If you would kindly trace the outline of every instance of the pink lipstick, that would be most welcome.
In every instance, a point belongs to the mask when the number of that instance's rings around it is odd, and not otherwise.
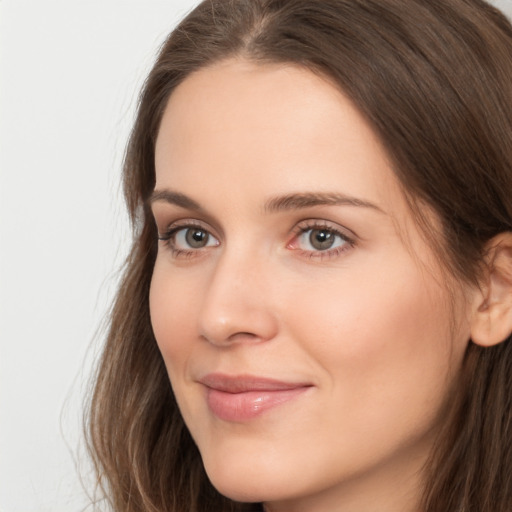
[[[233,422],[242,422],[251,420],[264,412],[287,402],[297,397],[312,387],[309,383],[291,383],[247,375],[235,376],[229,376],[221,374],[210,374],[199,380],[206,387],[206,399],[209,408],[214,415],[223,420]]]

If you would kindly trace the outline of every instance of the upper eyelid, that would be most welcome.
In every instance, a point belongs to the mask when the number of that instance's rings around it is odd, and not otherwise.
[[[162,233],[159,228],[159,235],[164,234],[168,234],[169,232],[178,230],[182,228],[184,229],[190,227],[198,227],[207,231],[214,237],[219,238],[216,233],[216,229],[214,228],[208,223],[199,219],[193,218],[185,218],[181,219],[177,219],[166,223]],[[158,226],[158,220],[157,223]]]
[[[219,224],[212,218],[201,218],[203,215],[197,215],[197,212],[184,212],[181,208],[179,213],[173,213],[166,210],[159,212],[155,212],[155,209],[152,209],[152,214],[156,224],[159,235],[167,233],[173,229],[174,225],[177,227],[198,226],[206,230],[219,240],[223,237],[224,233]]]
[[[322,228],[333,231],[337,232],[351,240],[355,240],[361,238],[354,231],[336,222],[323,219],[313,219],[308,219],[299,222],[294,226],[295,234],[311,229],[318,228]]]
[[[296,236],[305,231],[310,229],[321,228],[333,231],[338,233],[349,241],[354,242],[361,239],[354,231],[337,222],[322,218],[307,218],[296,222],[290,230],[288,236]],[[164,222],[165,226],[160,226],[156,215],[155,220],[157,224],[157,234],[159,239],[164,238],[173,232],[190,227],[198,227],[205,230],[212,236],[220,241],[223,239],[223,232],[217,229],[208,222],[194,217],[183,217]]]
[[[199,204],[185,196],[185,202],[177,201],[166,201],[167,191],[163,190],[147,203],[153,216],[157,220],[160,216],[164,217],[189,218],[196,219],[201,222],[204,222],[220,235],[223,235],[221,224],[212,214],[202,208]],[[307,212],[312,210],[328,208],[332,206],[338,206],[334,200],[336,195],[328,196],[328,201],[315,202],[297,208],[287,209],[281,212],[277,209],[276,213],[287,214],[291,214],[295,217],[303,217],[304,220],[298,220],[298,222],[319,221],[317,222],[331,223],[350,233],[359,238],[353,230],[349,229],[335,221],[328,220],[323,217],[307,217]],[[356,200],[352,200],[347,203],[352,206],[369,206],[378,211],[382,211],[377,207],[364,201]],[[181,198],[182,194],[176,193],[172,193],[172,197],[178,196]]]
[[[173,222],[179,222],[183,219],[185,220],[192,219],[212,227],[217,233],[222,234],[221,226],[215,217],[199,206],[197,209],[192,205],[175,203],[166,201],[163,199],[149,200],[149,208],[154,220],[158,225],[163,222],[164,219],[172,219],[172,222],[165,222],[168,226]]]

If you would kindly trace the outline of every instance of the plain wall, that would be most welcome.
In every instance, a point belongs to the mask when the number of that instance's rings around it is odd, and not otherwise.
[[[129,232],[120,193],[119,173],[123,150],[132,120],[137,93],[162,41],[174,24],[197,2],[187,0],[0,0],[0,512],[78,512],[89,503],[78,478],[79,469],[87,482],[87,464],[80,447],[81,409],[90,370],[102,340],[99,328],[113,294],[119,267],[128,246]],[[494,2],[512,16],[512,0]]]
[[[119,185],[119,173],[123,151],[132,120],[137,94],[160,44],[173,26],[196,3],[192,0],[1,0],[0,7],[0,367],[0,512],[80,512],[87,502],[78,478],[74,458],[79,457],[80,415],[90,367],[102,338],[96,333],[110,301],[129,236]],[[87,476],[87,465],[81,464],[82,473]]]

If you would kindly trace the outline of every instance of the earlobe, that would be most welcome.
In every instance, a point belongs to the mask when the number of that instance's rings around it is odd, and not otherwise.
[[[471,322],[471,339],[475,344],[486,347],[498,344],[505,340],[512,332],[512,232],[506,232],[496,236],[489,243],[485,263],[485,270],[484,279],[479,292],[475,295],[475,299]]]

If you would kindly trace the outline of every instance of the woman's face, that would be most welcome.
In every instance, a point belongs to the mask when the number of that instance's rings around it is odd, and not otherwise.
[[[242,60],[229,60],[193,74],[174,91],[166,108],[156,146],[156,187],[151,203],[161,239],[150,291],[151,322],[183,417],[200,451],[207,473],[220,492],[238,501],[266,501],[269,510],[306,511],[359,510],[412,510],[421,484],[419,474],[442,416],[442,404],[459,369],[470,333],[464,294],[448,294],[445,276],[411,216],[383,148],[360,114],[332,84],[310,72],[293,66],[252,64]]]

